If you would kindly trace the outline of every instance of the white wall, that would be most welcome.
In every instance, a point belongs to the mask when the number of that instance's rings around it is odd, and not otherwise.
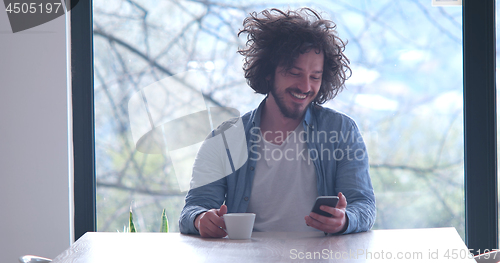
[[[25,254],[33,254],[53,258],[66,249],[70,243],[68,152],[68,138],[65,31],[65,20],[63,16],[45,24],[19,33],[12,34],[5,9],[0,8],[0,186],[0,263],[17,262],[18,257]]]

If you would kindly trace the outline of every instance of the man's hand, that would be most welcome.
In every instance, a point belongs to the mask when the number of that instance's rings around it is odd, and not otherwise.
[[[225,229],[225,225],[224,220],[222,216],[227,213],[227,205],[223,205],[218,209],[212,209],[203,213],[199,214],[196,218],[194,223],[196,227],[200,233],[200,236],[205,237],[210,237],[217,238],[224,237],[228,234],[222,229]]]
[[[327,233],[333,233],[344,232],[347,228],[348,224],[346,215],[345,214],[347,203],[345,196],[339,191],[338,198],[339,196],[339,201],[336,208],[323,205],[319,208],[328,213],[332,214],[332,217],[328,217],[324,216],[311,212],[310,215],[305,217],[305,220],[307,225]]]

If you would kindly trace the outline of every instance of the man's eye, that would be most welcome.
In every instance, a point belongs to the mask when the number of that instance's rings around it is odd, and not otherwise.
[[[300,74],[298,73],[289,72],[290,75],[297,76]]]
[[[312,76],[311,78],[314,80],[320,80],[321,78],[322,77],[318,77]]]

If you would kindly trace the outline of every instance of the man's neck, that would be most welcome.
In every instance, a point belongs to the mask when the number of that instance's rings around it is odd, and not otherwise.
[[[265,140],[275,144],[281,144],[288,134],[294,131],[300,123],[303,117],[296,119],[289,118],[285,117],[278,107],[273,99],[268,96],[266,99],[266,102],[262,110],[261,115],[261,123],[260,128]]]

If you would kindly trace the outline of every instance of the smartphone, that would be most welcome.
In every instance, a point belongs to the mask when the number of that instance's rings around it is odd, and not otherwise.
[[[336,207],[337,204],[339,199],[337,196],[319,196],[318,198],[317,196],[315,203],[313,207],[312,212],[328,217],[331,217],[332,215],[320,209],[320,205],[324,205],[332,207]]]

